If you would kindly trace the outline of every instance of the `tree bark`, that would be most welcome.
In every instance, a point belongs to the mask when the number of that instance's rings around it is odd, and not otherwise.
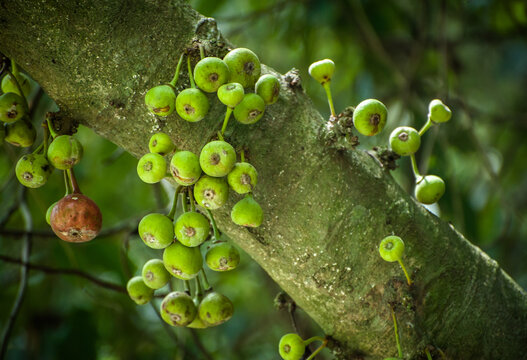
[[[230,222],[230,210],[239,197],[231,194],[228,204],[214,213],[220,228],[265,269],[269,274],[336,342],[332,348],[340,359],[375,359],[396,355],[390,305],[395,306],[405,358],[424,358],[424,349],[428,344],[441,349],[449,359],[521,359],[527,356],[527,297],[524,291],[491,259],[448,224],[431,214],[402,190],[374,158],[360,150],[339,151],[325,145],[320,135],[325,122],[301,88],[293,85],[269,67],[262,70],[279,76],[283,85],[279,102],[266,108],[265,116],[255,125],[230,124],[233,130],[227,140],[237,148],[247,148],[249,161],[259,170],[259,182],[254,194],[265,213],[264,224],[255,230],[239,227]],[[144,105],[144,95],[150,87],[170,81],[181,51],[193,46],[193,40],[200,39],[209,54],[223,56],[229,49],[212,19],[205,19],[182,1],[137,0],[129,2],[98,0],[73,2],[46,0],[35,2],[16,0],[0,0],[0,51],[19,63],[59,105],[66,121],[74,119],[137,156],[147,153],[149,135],[161,130],[169,133],[179,148],[197,152],[221,126],[224,108],[214,94],[210,95],[211,109],[207,118],[198,123],[187,123],[174,114],[164,119],[150,114]],[[415,283],[409,288],[398,265],[382,261],[378,253],[378,246],[382,238],[392,233],[401,236],[406,243],[405,261]],[[189,85],[185,79],[177,90]]]

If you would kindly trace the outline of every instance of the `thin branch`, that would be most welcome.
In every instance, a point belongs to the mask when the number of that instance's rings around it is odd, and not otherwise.
[[[44,265],[30,263],[25,260],[19,259],[4,255],[0,255],[0,260],[9,263],[21,265],[25,268],[33,270],[37,270],[52,275],[70,275],[80,277],[85,279],[101,287],[122,293],[127,293],[126,288],[122,286],[99,279],[89,274],[77,269],[63,268],[56,268]]]
[[[6,354],[9,341],[13,328],[15,322],[19,312],[26,293],[29,274],[29,268],[28,261],[31,253],[32,241],[30,235],[24,235],[24,242],[22,248],[22,261],[23,265],[20,270],[20,283],[17,295],[8,319],[2,338],[2,342],[0,350],[0,359],[4,359]],[[33,224],[31,214],[27,205],[25,197],[26,193],[25,188],[20,191],[19,207],[25,224],[25,229],[27,232],[31,231]]]

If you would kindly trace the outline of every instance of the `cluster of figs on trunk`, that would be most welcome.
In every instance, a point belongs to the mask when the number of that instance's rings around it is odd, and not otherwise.
[[[141,275],[130,279],[127,286],[130,297],[138,304],[148,303],[154,296],[155,291],[165,286],[174,278],[182,280],[179,291],[173,291],[165,295],[160,305],[161,316],[169,325],[203,328],[219,325],[230,319],[234,310],[233,304],[225,295],[213,290],[207,279],[203,263],[211,270],[221,272],[235,269],[241,259],[237,249],[227,241],[217,228],[212,211],[222,208],[228,201],[230,189],[243,197],[231,208],[231,220],[237,225],[247,227],[259,227],[263,221],[263,211],[253,195],[258,179],[257,169],[245,159],[245,150],[236,151],[234,146],[228,142],[226,132],[231,114],[241,124],[250,125],[259,121],[264,115],[267,105],[273,104],[279,99],[280,83],[277,77],[271,74],[261,75],[261,66],[257,55],[249,49],[241,48],[235,49],[226,54],[223,59],[211,56],[205,57],[203,50],[200,46],[200,58],[192,71],[191,56],[187,55],[187,65],[190,87],[176,93],[176,86],[185,55],[180,56],[172,82],[151,88],[145,95],[145,103],[148,110],[155,115],[165,117],[175,112],[183,119],[189,122],[198,122],[206,118],[210,108],[210,101],[220,101],[225,107],[225,115],[222,123],[217,123],[219,129],[213,138],[209,138],[198,154],[188,150],[177,149],[169,133],[157,132],[149,140],[149,152],[140,158],[137,167],[137,172],[141,180],[147,183],[157,183],[168,176],[177,186],[172,208],[168,214],[151,213],[145,216],[139,224],[139,234],[146,246],[155,249],[163,249],[162,259],[151,259],[145,263]],[[217,93],[217,100],[209,94]]]
[[[50,116],[45,119],[42,124],[44,131],[42,143],[31,152],[20,157],[15,167],[15,173],[18,180],[23,186],[30,188],[39,188],[46,184],[54,169],[62,170],[64,174],[66,193],[64,197],[51,205],[48,209],[46,215],[46,220],[58,237],[65,241],[77,243],[92,240],[100,231],[102,224],[102,216],[100,210],[93,200],[82,193],[74,175],[73,168],[81,159],[83,155],[83,146],[74,136],[65,134],[58,135],[51,126]],[[34,143],[37,136],[37,132],[30,118],[27,98],[31,90],[31,81],[27,75],[19,72],[15,62],[11,60],[11,70],[2,77],[1,84],[2,95],[0,97],[0,119],[3,123],[0,129],[0,136],[11,145],[22,147],[31,147]]]

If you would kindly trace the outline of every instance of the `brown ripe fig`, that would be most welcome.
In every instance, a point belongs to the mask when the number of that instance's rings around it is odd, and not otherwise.
[[[79,193],[73,193],[62,198],[54,207],[51,213],[50,220],[50,224],[55,234],[61,239],[65,241],[77,243],[90,241],[97,236],[102,226],[102,215],[96,203],[86,196]]]

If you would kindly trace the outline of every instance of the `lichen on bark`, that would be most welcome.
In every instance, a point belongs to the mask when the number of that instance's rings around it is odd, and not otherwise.
[[[263,71],[275,74],[281,81],[281,96],[257,124],[249,126],[233,123],[227,139],[235,146],[246,148],[251,162],[259,170],[259,184],[254,193],[265,213],[264,225],[255,229],[239,228],[230,221],[229,210],[239,198],[233,195],[224,209],[214,211],[220,228],[265,269],[270,275],[339,345],[336,350],[342,359],[356,358],[377,359],[395,354],[390,306],[394,305],[399,323],[405,358],[422,358],[424,347],[430,345],[440,348],[451,359],[517,359],[525,357],[527,345],[527,295],[493,261],[448,224],[432,215],[402,190],[376,160],[363,151],[339,149],[327,146],[320,132],[325,123],[297,82],[264,66]],[[210,19],[204,18],[182,1],[135,1],[132,6],[110,0],[67,2],[47,0],[36,2],[0,1],[0,51],[17,61],[59,105],[64,116],[77,120],[136,156],[148,153],[148,137],[159,130],[167,132],[181,149],[197,152],[220,127],[224,106],[213,95],[208,95],[211,105],[210,116],[198,123],[188,123],[173,115],[165,119],[155,117],[146,110],[143,98],[148,88],[170,80],[181,52],[195,46],[193,40],[202,39],[211,53],[223,55],[229,46]],[[405,285],[399,268],[383,261],[378,255],[378,245],[383,237],[391,234],[401,235],[407,245],[405,260],[415,283],[410,289]],[[178,91],[189,84],[181,82]]]

